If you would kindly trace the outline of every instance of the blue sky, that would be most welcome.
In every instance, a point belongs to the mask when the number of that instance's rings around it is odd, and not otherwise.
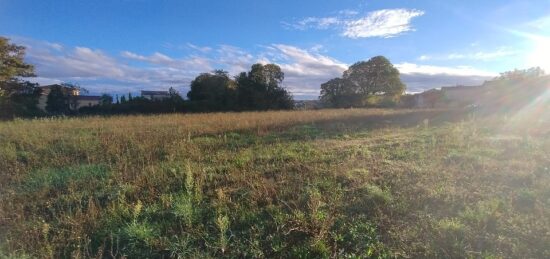
[[[398,67],[410,93],[440,86],[462,84],[478,84],[502,71],[539,65],[550,72],[550,0],[518,1],[443,1],[439,0],[413,1],[370,1],[340,0],[336,1],[292,0],[265,1],[257,0],[226,1],[112,0],[96,1],[74,0],[0,0],[0,35],[9,37],[16,43],[27,46],[27,61],[35,64],[38,76],[35,80],[42,83],[65,82],[77,83],[96,94],[104,92],[116,93],[137,92],[142,89],[164,89],[173,86],[185,92],[191,80],[200,73],[222,68],[233,74],[246,70],[254,63],[278,63],[286,74],[285,86],[299,99],[317,98],[320,83],[339,76],[351,64],[378,55],[385,55]]]

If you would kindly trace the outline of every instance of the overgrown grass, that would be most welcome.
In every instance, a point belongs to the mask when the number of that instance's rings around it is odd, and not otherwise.
[[[83,258],[92,257],[137,258],[180,257],[268,257],[299,258],[424,257],[549,258],[550,253],[550,123],[547,116],[527,117],[499,116],[479,118],[460,111],[422,110],[353,110],[143,116],[0,122],[0,257]]]

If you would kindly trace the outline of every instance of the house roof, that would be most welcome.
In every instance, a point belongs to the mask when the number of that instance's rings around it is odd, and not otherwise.
[[[144,95],[169,95],[169,92],[167,91],[141,91],[141,94]]]

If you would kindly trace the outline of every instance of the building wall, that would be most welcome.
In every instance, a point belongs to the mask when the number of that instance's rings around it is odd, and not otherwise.
[[[145,94],[147,95],[142,95],[142,97],[143,97],[150,100],[163,100],[169,98],[169,96],[167,95],[149,95]]]

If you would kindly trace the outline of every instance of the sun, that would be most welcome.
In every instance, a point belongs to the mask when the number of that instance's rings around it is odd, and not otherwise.
[[[530,67],[541,67],[547,74],[550,73],[550,37],[537,36],[532,38],[532,49],[526,60],[526,64]]]

